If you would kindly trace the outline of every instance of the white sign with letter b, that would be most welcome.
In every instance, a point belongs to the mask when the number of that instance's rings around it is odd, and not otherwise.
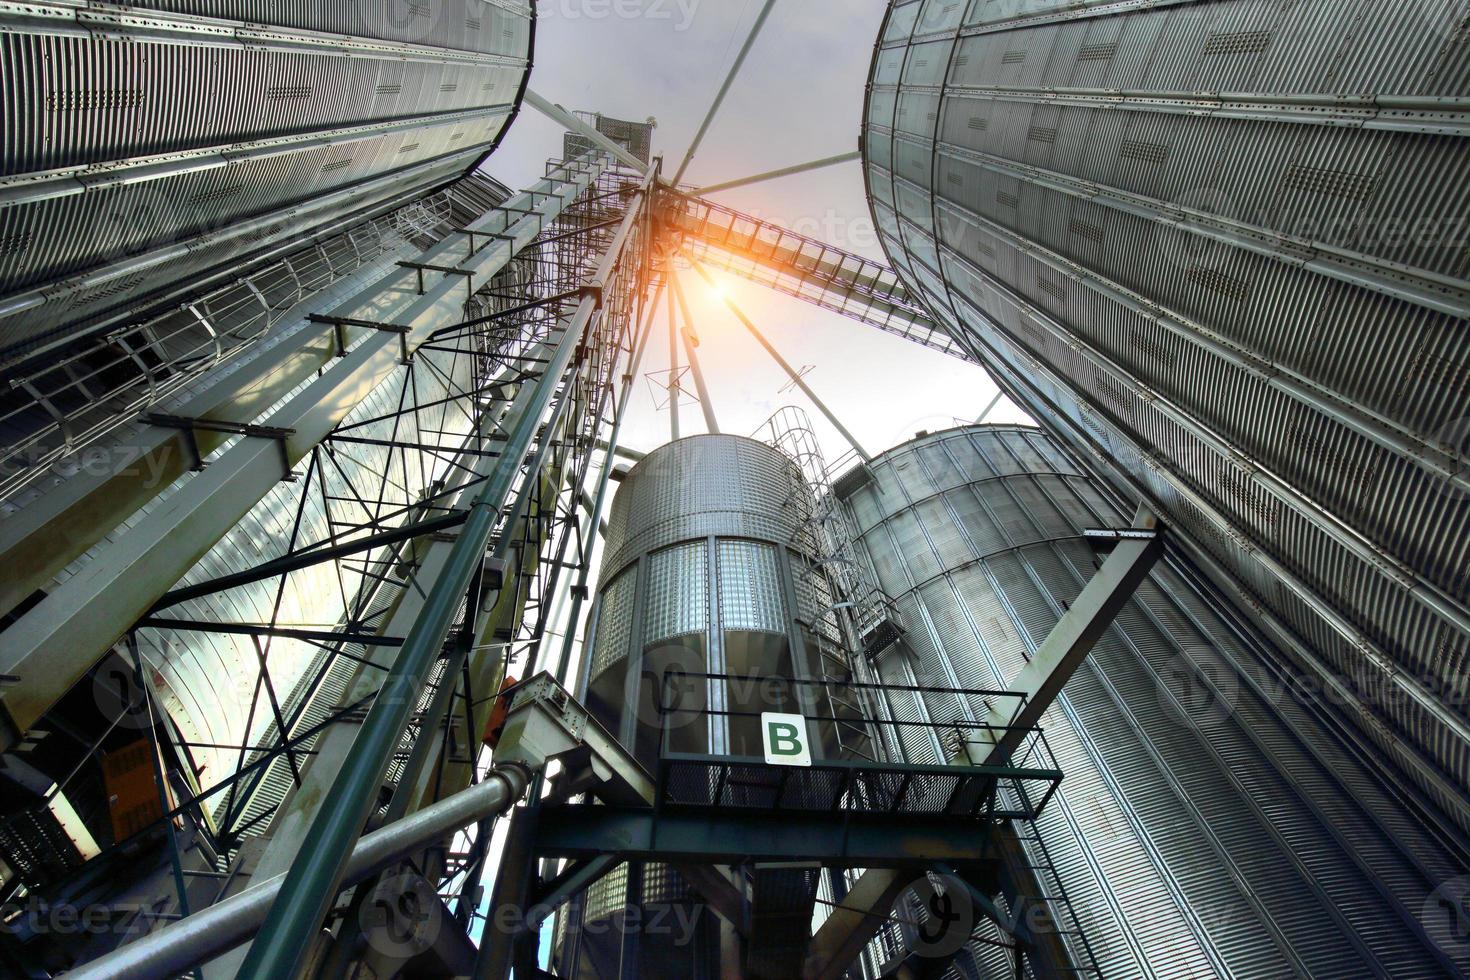
[[[772,765],[807,767],[812,766],[812,758],[807,739],[806,719],[802,715],[764,712],[761,716],[763,743],[766,763]]]

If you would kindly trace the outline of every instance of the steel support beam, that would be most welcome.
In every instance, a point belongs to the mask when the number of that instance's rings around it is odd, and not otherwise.
[[[862,159],[859,151],[846,153],[774,170],[751,176],[710,185],[700,188],[692,193],[699,196],[703,196],[784,177],[805,173]]]
[[[1111,555],[1045,639],[1034,656],[1006,688],[1026,696],[1019,709],[993,708],[983,722],[1004,734],[997,740],[984,729],[976,729],[961,749],[959,761],[973,766],[1008,764],[1013,753],[1039,726],[1041,717],[1152,568],[1163,548],[1156,517],[1141,506],[1132,524],[1135,530],[1153,532],[1151,536],[1120,538]],[[804,980],[837,980],[887,916],[896,893],[897,874],[875,866],[861,876],[843,905],[852,907],[830,917],[812,940]]]
[[[688,361],[695,381],[697,394],[704,416],[708,432],[719,435],[720,430],[709,391],[696,352],[698,341],[694,328],[694,321],[689,309],[686,297],[674,270],[670,268],[669,274],[677,304],[684,318],[685,325],[683,335]]]
[[[611,278],[649,198],[657,167],[650,167],[639,192],[642,204],[631,206],[543,376],[536,382],[533,409],[517,422],[493,477],[478,497],[448,559],[444,575],[427,598],[423,615],[416,621],[362,727],[348,760],[337,776],[268,917],[240,973],[241,980],[261,980],[294,975],[338,891],[351,846],[368,816],[383,772],[466,591],[474,577],[500,510],[505,507],[520,464],[529,452],[539,424],[601,303],[601,290]]]
[[[885,922],[889,911],[912,877],[890,869],[871,869],[862,874],[812,938],[802,973],[803,980],[840,980]]]
[[[677,864],[718,864],[804,862],[847,868],[923,868],[938,862],[960,865],[988,865],[994,856],[984,822],[941,815],[844,812],[839,818],[827,812],[741,810],[657,810],[647,807],[570,805],[544,807],[538,824],[537,854],[548,857],[584,859],[614,851],[626,860],[648,859]]]
[[[80,573],[68,580],[0,636],[0,672],[22,676],[23,683],[5,690],[0,705],[0,748],[9,746],[96,663],[97,659],[273,487],[279,478],[281,441],[246,436],[127,531],[108,543]],[[362,398],[397,369],[400,337],[384,331],[369,331],[366,337],[267,420],[275,428],[293,430],[284,442],[288,460],[299,461],[321,442]],[[470,281],[475,288],[488,282],[595,179],[601,169],[593,166],[558,179],[548,178],[538,188],[483,216],[471,228],[498,233],[492,242],[462,262],[476,274]],[[445,276],[395,318],[410,328],[410,348],[463,314],[464,276]],[[382,290],[395,290],[396,272],[379,284]],[[356,313],[356,300],[337,312]],[[442,247],[455,247],[452,234]]]
[[[128,944],[114,952],[67,973],[73,980],[148,980],[177,975],[244,942],[259,929],[286,879],[279,875]],[[519,764],[497,767],[484,781],[465,791],[370,834],[363,836],[352,850],[344,868],[343,882],[355,883],[398,862],[431,843],[478,822],[505,812],[524,794],[532,774]]]
[[[647,164],[635,157],[625,148],[615,142],[570,112],[528,88],[525,92],[524,99],[527,104],[560,125],[588,139],[602,149],[611,154],[621,163],[641,173],[647,168]]]
[[[648,345],[659,300],[665,287],[660,286],[644,311],[644,322],[640,330],[628,371],[623,396],[615,410],[613,424],[607,442],[598,444],[605,454],[595,500],[583,500],[590,516],[599,522],[599,532],[606,538],[607,524],[602,518],[606,504],[615,457],[621,452],[619,445],[623,423],[634,392],[633,382],[636,378]],[[572,591],[572,602],[564,637],[554,674],[560,681],[565,681],[570,662],[571,650],[577,635],[582,607],[588,594],[588,582],[592,572],[589,548]]]
[[[1156,532],[1151,538],[1121,538],[1110,555],[1023,668],[1007,685],[1007,689],[1022,695],[1025,700],[1013,716],[1002,708],[993,708],[982,724],[995,727],[974,729],[976,735],[962,747],[971,765],[1009,764],[1016,749],[1039,727],[1043,716],[1077,668],[1086,658],[1098,638],[1105,632],[1151,570],[1163,550],[1156,516],[1141,506],[1134,520],[1132,529]],[[998,740],[991,737],[993,731],[1004,732]]]
[[[720,109],[727,95],[775,5],[776,0],[765,0],[765,2],[696,134],[673,179],[673,184],[677,186],[682,180]]]
[[[728,294],[723,300],[726,306],[754,337],[791,380],[821,412],[828,421],[843,437],[865,463],[870,463],[873,458],[863,447],[826,404],[810,387],[800,373],[788,363]],[[705,268],[691,256],[690,260],[694,268],[712,289],[716,284]]]

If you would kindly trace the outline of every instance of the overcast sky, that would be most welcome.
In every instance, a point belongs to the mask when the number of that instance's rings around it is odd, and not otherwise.
[[[759,0],[541,0],[532,88],[569,109],[590,110],[625,119],[656,117],[655,152],[666,157],[665,173],[672,176],[761,6]],[[869,61],[887,3],[882,0],[786,0],[777,4],[685,180],[697,184],[712,183],[857,149]],[[888,449],[923,429],[937,429],[977,416],[997,390],[985,371],[742,280],[729,279],[730,292],[790,362],[814,367],[807,380],[872,453]],[[786,378],[736,321],[690,276],[684,277],[701,339],[700,354],[722,429],[750,435],[777,407],[801,402],[800,392],[779,393]],[[711,199],[881,261],[858,163],[726,192]],[[486,167],[491,174],[516,189],[543,174],[546,159],[560,155],[562,130],[527,107]],[[642,380],[625,429],[624,444],[647,451],[669,439],[669,412],[656,410],[648,382]],[[643,373],[668,369],[667,339],[650,349]],[[699,406],[687,403],[681,414],[683,435],[704,431]],[[845,452],[846,444],[818,419],[829,460]],[[1004,402],[991,421],[1024,420],[1025,415]],[[661,322],[653,336],[667,338]]]

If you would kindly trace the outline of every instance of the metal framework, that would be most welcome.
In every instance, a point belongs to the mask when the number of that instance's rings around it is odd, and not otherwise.
[[[546,179],[515,197],[471,180],[320,242],[27,376],[28,414],[10,413],[8,490],[21,518],[4,542],[10,555],[40,556],[61,527],[78,550],[37,560],[5,598],[13,621],[0,637],[0,668],[24,681],[5,694],[6,744],[24,752],[48,740],[78,761],[36,801],[0,821],[0,849],[21,874],[6,887],[68,900],[96,894],[144,840],[161,843],[166,858],[136,929],[169,933],[161,925],[206,907],[215,922],[255,880],[277,880],[268,911],[256,896],[247,929],[234,919],[221,963],[254,978],[291,973],[323,920],[336,926],[331,962],[373,958],[373,896],[406,876],[455,927],[460,944],[413,951],[449,969],[486,922],[474,897],[488,878],[492,815],[366,868],[350,856],[364,825],[396,826],[489,778],[481,743],[497,738],[493,714],[517,674],[569,675],[595,547],[583,514],[602,515],[622,423],[662,295],[667,292],[671,352],[683,345],[710,431],[719,431],[696,355],[697,336],[674,266],[709,264],[922,344],[963,356],[890,272],[859,257],[691,196],[599,149],[580,160],[549,162]],[[826,575],[841,587],[826,603],[837,626],[821,680],[832,724],[854,734],[836,803],[890,781],[904,764],[894,723],[849,651],[875,652],[902,632],[895,613],[865,578],[838,519],[844,479],[833,481],[806,424],[774,427],[769,437],[799,460],[794,478],[817,489],[820,510],[802,515]],[[125,732],[146,731],[156,793],[142,821],[87,853],[55,831]],[[1059,778],[1055,765],[1006,764],[1004,772],[920,766],[896,775],[907,786],[962,777],[991,787],[923,819],[1029,820],[1045,802],[999,792],[1005,780]],[[127,437],[170,479],[122,486],[75,471],[50,500],[35,491],[60,466]],[[575,862],[534,887],[559,901],[576,895],[612,867],[562,841],[554,820],[529,851]],[[71,725],[68,694],[121,669],[131,692],[99,726]],[[881,867],[894,842],[860,821],[833,867]],[[248,682],[233,713],[183,701],[215,669]],[[960,865],[988,883],[996,856],[946,851],[903,860],[920,871]],[[706,847],[684,869],[718,906],[732,901]],[[38,600],[26,596],[89,547],[91,568]],[[790,858],[817,827],[792,826],[769,860]],[[674,793],[667,767],[631,805]],[[730,309],[779,362],[781,357],[733,303]],[[108,951],[96,942],[68,953],[80,962]],[[78,521],[101,498],[115,508]],[[562,110],[533,95],[529,101],[560,119]],[[647,816],[606,812],[607,820],[644,821]],[[37,965],[5,947],[19,970]],[[734,763],[669,759],[670,766]]]

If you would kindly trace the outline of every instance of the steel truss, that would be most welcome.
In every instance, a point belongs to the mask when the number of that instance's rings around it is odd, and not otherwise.
[[[670,267],[683,254],[935,349],[963,356],[889,271],[860,257],[682,193],[602,157],[549,164],[545,182],[478,217],[451,209],[394,217],[398,248],[367,249],[349,234],[358,263],[350,269],[321,250],[332,276],[309,289],[286,261],[296,292],[237,308],[244,327],[200,356],[192,331],[211,322],[196,312],[178,334],[193,345],[166,371],[145,359],[105,413],[55,413],[32,442],[54,456],[96,444],[229,359],[281,400],[252,409],[249,423],[220,422],[204,413],[143,416],[157,448],[182,451],[188,465],[163,503],[204,509],[227,494],[240,498],[195,536],[214,546],[202,562],[172,548],[149,495],[122,498],[141,515],[122,546],[97,532],[98,562],[108,569],[120,554],[107,609],[137,660],[134,681],[159,755],[168,770],[149,820],[58,875],[30,874],[6,883],[9,894],[100,895],[102,873],[145,839],[162,839],[172,862],[152,879],[164,919],[238,893],[255,878],[291,872],[323,849],[343,854],[357,828],[323,831],[341,800],[374,825],[394,822],[484,779],[482,740],[502,686],[539,668],[565,678],[587,593],[595,530],[581,515],[594,492],[593,519],[603,511],[620,426]],[[365,911],[380,885],[407,876],[421,883],[468,936],[482,927],[476,896],[485,877],[492,818],[365,879],[327,919],[339,925],[332,963],[370,958]],[[0,635],[0,662],[31,680],[39,657],[70,643],[58,671],[114,662],[105,649],[109,623],[85,623],[81,610],[103,607],[79,580],[14,616],[26,629]],[[287,971],[304,946],[290,929],[321,923],[342,879],[325,865],[288,880],[265,942],[237,950],[226,963],[257,977]],[[63,720],[53,708],[71,680],[96,678],[96,669],[60,677],[9,718],[11,747]],[[79,764],[42,803],[66,799],[114,743],[126,711],[93,733]],[[306,309],[304,299],[355,274],[381,278],[333,310]],[[216,680],[246,679],[237,700],[221,689],[209,708],[183,700]],[[200,489],[214,472],[256,479],[249,489]],[[369,730],[380,733],[381,760],[364,762]],[[63,388],[85,385],[71,370],[46,375]],[[96,945],[68,951],[81,960],[106,950]]]

